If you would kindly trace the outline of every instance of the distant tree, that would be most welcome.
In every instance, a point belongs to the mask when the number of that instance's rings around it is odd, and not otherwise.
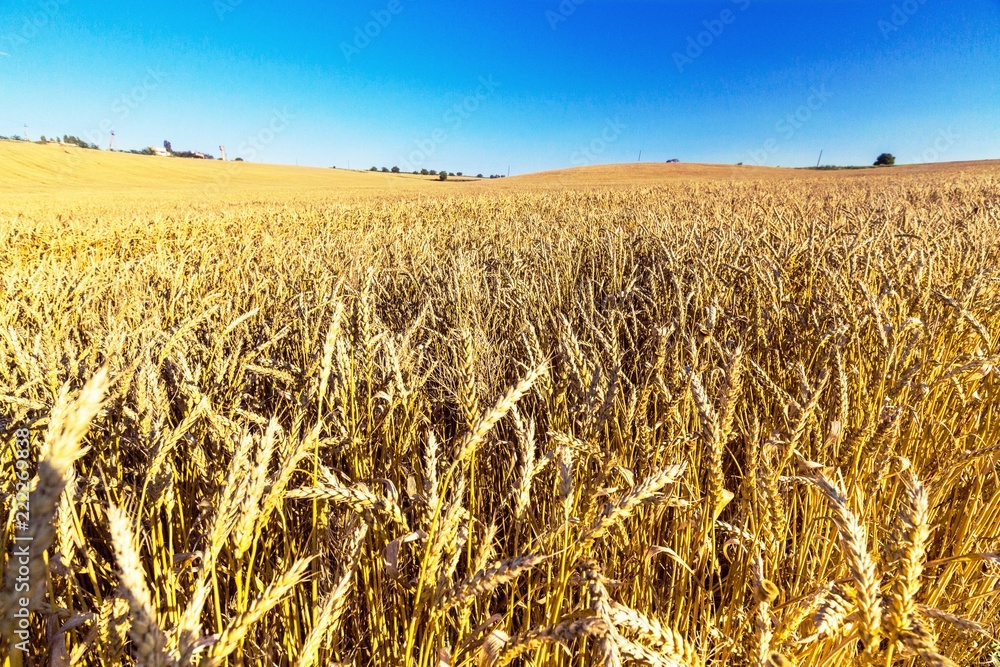
[[[420,170],[420,174],[426,176],[430,174],[430,172],[425,168],[424,168]]]
[[[896,158],[892,154],[884,153],[880,154],[874,163],[874,166],[894,166]]]
[[[439,180],[441,181],[445,181],[448,179],[449,175],[447,171],[441,171],[439,175]]]
[[[170,141],[165,140],[163,143],[164,149],[165,149],[167,153],[172,153],[172,145]]]
[[[233,161],[238,162],[244,162],[244,160],[242,157],[238,157]]]
[[[389,173],[389,169],[386,167],[382,167],[381,170],[382,173]]]
[[[481,178],[480,179],[484,178],[483,174],[481,173],[477,175],[477,178]]]
[[[456,175],[459,176],[463,176],[463,172],[457,172]]]
[[[378,168],[374,166],[372,166],[369,171],[374,172],[378,172]]]
[[[429,175],[438,175],[436,170],[430,170],[429,173]]]
[[[87,142],[73,135],[68,135],[64,137],[66,144],[76,146],[80,148],[89,149],[95,149],[99,148],[95,144]]]
[[[214,160],[215,158],[211,155],[193,151],[182,151],[170,154],[174,157],[180,158],[197,159],[203,159]]]
[[[400,173],[400,168],[397,166],[395,166],[391,168],[391,172],[394,173]]]
[[[40,140],[41,143],[47,143],[47,140],[45,135],[41,135]]]

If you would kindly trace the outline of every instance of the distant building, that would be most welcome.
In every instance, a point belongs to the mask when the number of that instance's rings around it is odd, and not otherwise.
[[[149,149],[154,154],[160,156],[166,156],[164,157],[171,155],[162,147],[158,147],[150,146]]]

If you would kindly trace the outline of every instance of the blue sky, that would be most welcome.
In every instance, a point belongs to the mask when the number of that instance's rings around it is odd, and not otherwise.
[[[201,150],[265,162],[362,168],[378,165],[489,173],[518,173],[592,163],[668,160],[801,166],[815,163],[822,148],[825,164],[869,164],[885,150],[904,162],[1000,158],[1000,0],[838,0],[725,0],[713,1],[543,0],[347,0],[325,2],[244,0],[184,0],[140,3],[106,0],[3,0],[0,28],[0,134],[21,133],[26,122],[29,136],[75,134],[106,147],[111,126],[122,148],[138,148],[170,140],[175,150]]]

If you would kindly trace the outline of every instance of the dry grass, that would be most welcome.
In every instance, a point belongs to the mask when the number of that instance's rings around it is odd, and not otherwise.
[[[1000,177],[988,165],[957,171],[604,188],[560,192],[460,184],[445,197],[399,193],[378,201],[363,186],[347,193],[231,186],[223,197],[156,194],[33,200],[24,194],[0,203],[0,356],[5,443],[24,425],[36,431],[31,532],[48,551],[32,554],[31,654],[12,653],[7,664],[152,665],[664,665],[673,666],[987,665],[1000,612],[1000,380],[995,369],[1000,359]],[[3,474],[4,510],[13,509],[14,476]],[[14,447],[0,448],[0,470],[13,471]],[[11,553],[12,522],[5,523],[0,549]],[[1,609],[12,614],[10,573]],[[0,653],[9,653],[9,617]]]

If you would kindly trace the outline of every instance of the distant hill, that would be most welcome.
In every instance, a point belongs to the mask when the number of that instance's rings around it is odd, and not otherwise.
[[[231,191],[274,189],[338,191],[360,193],[448,193],[466,190],[552,189],[641,186],[647,187],[665,183],[734,180],[879,178],[898,175],[986,169],[1000,174],[1000,161],[961,162],[856,170],[815,170],[708,164],[638,163],[579,167],[498,179],[456,179],[441,183],[437,177],[210,160],[194,160],[90,150],[53,143],[43,145],[24,142],[0,141],[0,194],[60,192],[71,197],[74,193],[118,192],[136,195],[159,192],[196,193],[210,195]]]
[[[986,161],[939,163],[924,165],[910,165],[865,169],[822,170],[692,163],[669,164],[665,163],[635,163],[589,166],[535,173],[503,179],[499,186],[507,188],[537,187],[542,188],[622,186],[626,185],[647,186],[680,181],[701,182],[725,180],[821,179],[868,178],[968,170],[993,170],[1000,176],[1000,160]]]
[[[302,189],[361,190],[434,190],[440,188],[438,178],[342,170],[215,160],[198,160],[173,157],[149,156],[85,149],[53,143],[43,145],[23,142],[0,141],[0,192],[43,192],[55,190],[68,194],[74,191],[119,191],[126,193],[173,191],[177,192],[289,188]]]

